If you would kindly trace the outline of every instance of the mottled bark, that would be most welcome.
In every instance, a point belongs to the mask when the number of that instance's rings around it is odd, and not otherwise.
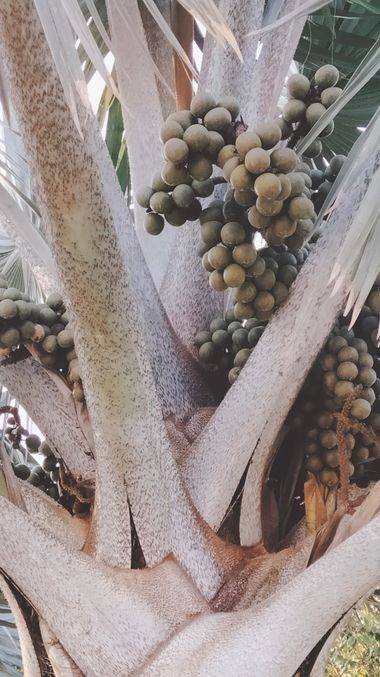
[[[40,618],[40,629],[41,635],[45,648],[47,654],[54,672],[55,677],[85,677],[65,651],[54,634],[52,632],[47,624]]]

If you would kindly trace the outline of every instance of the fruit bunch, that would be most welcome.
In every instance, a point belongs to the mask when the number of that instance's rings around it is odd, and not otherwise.
[[[38,435],[34,434],[29,435],[28,431],[22,427],[16,408],[12,408],[12,415],[8,415],[7,420],[7,426],[4,432],[4,437],[11,449],[10,453],[14,472],[17,477],[39,488],[55,500],[59,500],[59,492],[57,484],[58,480],[58,472],[57,461],[50,447],[46,441],[41,441]],[[37,453],[42,454],[43,458],[42,465],[32,457]],[[25,442],[26,448],[23,445]]]
[[[335,66],[328,64],[317,69],[311,82],[306,76],[297,73],[288,78],[287,87],[289,99],[282,111],[282,138],[288,138],[292,136],[292,142],[304,137],[317,122],[325,112],[341,95],[342,89],[336,86],[341,75]],[[320,133],[318,138],[314,140],[304,152],[305,157],[315,158],[321,154],[323,142],[319,139],[329,136],[334,131],[334,124],[332,120]]]
[[[243,323],[235,319],[233,310],[228,310],[224,318],[214,318],[206,329],[199,331],[195,337],[194,342],[198,350],[199,359],[208,370],[227,377],[230,384],[234,383],[265,328],[266,323],[255,319],[250,319]]]
[[[32,346],[32,352],[46,368],[53,369],[63,373],[73,387],[73,395],[76,400],[83,401],[84,397],[80,376],[77,358],[74,347],[73,332],[69,324],[69,320],[61,294],[53,293],[46,299],[46,303],[38,304],[32,302],[29,296],[17,289],[9,286],[5,278],[0,278],[0,357],[5,359],[23,344]]]
[[[320,387],[319,396],[313,395],[314,405],[306,434],[305,455],[305,469],[317,475],[322,484],[329,487],[337,486],[339,479],[338,469],[339,461],[337,446],[336,418],[335,413],[341,411],[347,397],[354,394],[356,386],[360,385],[362,389],[353,402],[350,412],[350,417],[359,423],[364,422],[370,425],[376,432],[380,430],[380,416],[375,410],[374,406],[377,399],[377,394],[380,390],[376,372],[373,368],[374,362],[365,340],[356,336],[353,330],[349,330],[346,326],[337,324],[320,356],[314,374],[314,380]],[[350,461],[350,475],[354,477],[362,473],[362,464],[378,457],[379,453],[372,440],[361,431],[358,426],[357,430],[353,429],[345,435],[346,453]]]
[[[332,158],[330,163],[324,171],[317,169],[310,170],[310,174],[312,185],[312,190],[314,191],[311,196],[314,206],[316,212],[319,212],[337,177],[347,157],[343,155],[337,155]]]
[[[220,150],[235,137],[236,119],[240,110],[239,105],[234,97],[222,97],[217,101],[208,93],[195,95],[191,103],[190,110],[177,111],[169,115],[160,132],[160,138],[163,145],[163,154],[165,161],[161,173],[154,176],[150,186],[144,188],[137,194],[136,199],[139,205],[147,209],[144,222],[144,226],[147,232],[156,236],[163,230],[165,221],[174,226],[181,226],[188,220],[196,220],[202,210],[198,199],[210,196],[214,189],[214,183],[210,178]]]

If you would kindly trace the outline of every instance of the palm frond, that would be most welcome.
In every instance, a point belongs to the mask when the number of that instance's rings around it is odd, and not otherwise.
[[[330,0],[308,0],[301,5],[300,5],[290,12],[280,18],[257,29],[250,31],[246,34],[246,37],[257,36],[270,32],[296,19],[316,11],[325,5],[329,4]]]
[[[242,54],[236,39],[233,33],[227,24],[220,10],[218,9],[213,0],[178,0],[183,7],[196,19],[205,26],[207,30],[217,41],[221,43],[224,47],[228,45],[234,50],[240,60],[243,61]]]
[[[22,661],[20,644],[18,634],[14,617],[3,595],[0,592],[0,674],[5,677],[19,677],[22,673]]]

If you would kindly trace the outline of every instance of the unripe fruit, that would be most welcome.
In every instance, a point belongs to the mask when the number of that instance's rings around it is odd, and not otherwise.
[[[251,349],[247,348],[242,348],[244,349],[239,350],[234,359],[234,367],[238,367],[242,368],[246,363],[251,353]]]
[[[17,328],[11,327],[7,329],[0,334],[0,341],[4,346],[9,348],[17,346],[19,343],[21,338],[20,333]]]
[[[257,196],[266,198],[276,200],[281,193],[282,187],[281,183],[278,177],[271,173],[264,173],[257,177],[254,184],[254,190]]]
[[[255,248],[252,244],[248,243],[242,243],[234,248],[232,253],[232,257],[235,262],[244,267],[248,267],[252,265],[255,261],[257,257],[257,253]]]
[[[203,255],[202,260],[202,267],[208,272],[213,272],[214,268],[211,264],[209,259],[208,256],[208,252],[207,252]]]
[[[281,305],[285,301],[289,294],[289,291],[286,285],[279,281],[277,281],[271,290],[271,294],[273,295],[275,299],[275,303],[277,306]]]
[[[280,282],[282,282],[289,288],[296,278],[298,273],[298,271],[296,267],[288,265],[279,267],[278,277],[277,277]]]
[[[235,143],[238,154],[241,159],[244,160],[246,155],[251,149],[258,148],[262,146],[260,137],[256,133],[252,131],[247,130],[237,136]]]
[[[293,131],[293,129],[292,124],[286,121],[285,119],[281,118],[277,118],[275,123],[279,126],[281,133],[281,139],[283,140],[288,139],[291,135]]]
[[[331,488],[338,485],[339,479],[338,475],[335,470],[325,468],[319,473],[318,477],[319,481],[325,486]]]
[[[353,459],[355,463],[359,463],[365,461],[369,458],[370,455],[368,447],[364,446],[356,447],[353,451]]]
[[[296,154],[293,149],[287,148],[285,147],[274,150],[270,157],[270,163],[273,168],[282,173],[287,173],[292,172],[295,168],[297,164],[298,159]]]
[[[358,365],[361,367],[373,367],[374,362],[373,358],[369,353],[365,352],[360,352],[359,355]]]
[[[223,168],[223,177],[227,180],[225,181],[230,181],[230,178],[232,173],[235,169],[241,165],[242,167],[240,159],[238,156],[235,156],[230,158],[224,163]]]
[[[194,124],[189,127],[183,134],[183,140],[187,145],[191,153],[198,152],[207,151],[209,144],[209,133],[203,125],[198,124]]]
[[[296,221],[296,234],[303,238],[307,238],[312,232],[314,228],[313,220],[309,219],[300,219]]]
[[[253,174],[260,174],[266,172],[269,168],[271,164],[271,160],[269,154],[264,149],[259,147],[255,147],[248,151],[244,159],[245,166],[247,170]]]
[[[30,475],[30,471],[29,467],[25,464],[18,464],[13,466],[13,469],[16,476],[21,479],[24,480],[28,479]]]
[[[240,106],[236,98],[232,96],[222,96],[218,101],[216,105],[226,109],[230,112],[232,119],[235,119],[238,115],[240,111]]]
[[[233,145],[232,144],[228,144],[228,145],[222,147],[218,154],[217,159],[217,165],[222,168],[223,168],[225,163],[230,159],[238,156],[237,152],[237,148]]]
[[[232,263],[225,268],[223,274],[223,279],[227,286],[233,288],[241,286],[244,282],[246,277],[245,270],[239,265],[235,263]]]
[[[325,429],[327,430],[331,428],[334,422],[334,418],[331,412],[327,411],[322,411],[318,414],[317,419],[317,424],[319,428]]]
[[[276,276],[274,272],[270,269],[266,269],[261,276],[257,277],[255,281],[255,284],[258,289],[267,291],[271,290],[274,286],[276,282]]]
[[[55,353],[58,347],[57,340],[56,336],[52,335],[46,337],[43,341],[41,345],[43,350],[48,353]]]
[[[213,131],[222,132],[226,130],[230,125],[232,121],[232,117],[230,113],[227,109],[220,107],[216,107],[207,112],[204,118],[204,123],[207,129]]]
[[[316,138],[304,151],[304,156],[311,159],[318,157],[321,153],[323,148],[322,143],[319,138]]]
[[[288,205],[288,212],[289,216],[292,220],[303,219],[309,219],[313,217],[314,213],[314,207],[312,202],[307,198],[303,196],[295,197],[291,199]]]
[[[311,129],[314,125],[321,117],[326,111],[326,108],[320,103],[311,103],[307,108],[305,113],[305,117],[307,124]]]
[[[258,197],[255,206],[259,213],[265,216],[273,216],[279,214],[283,206],[283,202],[279,200],[272,200],[262,197]]]
[[[178,184],[174,189],[172,193],[172,199],[177,207],[184,209],[190,207],[194,199],[195,195],[192,187],[187,184]],[[165,208],[164,212],[170,210],[172,203],[167,210]]]
[[[178,166],[168,160],[164,165],[162,169],[162,177],[164,182],[170,186],[175,186],[182,183],[186,183],[189,177],[186,167]]]
[[[337,451],[332,449],[331,450],[325,451],[322,455],[323,464],[328,467],[331,468],[337,468],[339,465],[339,455]]]
[[[346,361],[348,362],[341,362],[338,366],[336,372],[339,380],[354,381],[358,374],[358,369],[356,365],[352,362]]]
[[[230,343],[231,338],[227,331],[222,329],[219,329],[212,333],[212,342],[219,348],[226,348]]]
[[[337,376],[335,371],[329,371],[324,373],[323,378],[323,382],[325,389],[329,392],[327,393],[332,393],[334,389],[335,385],[337,381]]]
[[[170,162],[176,165],[181,165],[185,163],[188,157],[189,153],[189,148],[183,139],[173,138],[167,141],[164,146],[164,157]]]
[[[284,215],[278,215],[274,220],[272,226],[272,231],[277,238],[284,239],[294,234],[297,228],[297,221],[292,221],[288,216]]]
[[[237,190],[249,190],[253,188],[253,178],[245,165],[241,164],[235,167],[231,173],[230,178],[231,185]],[[247,154],[246,159],[247,159],[250,153],[254,152],[254,150],[261,150],[259,149],[255,149]]]
[[[285,174],[279,173],[281,174],[277,174],[277,178],[278,178],[281,184],[281,189],[280,193],[277,197],[277,199],[281,200],[285,200],[286,199],[290,196],[291,190],[291,183],[288,176]]]
[[[214,270],[209,276],[209,285],[210,285],[212,289],[219,291],[224,291],[227,289],[227,285],[224,281],[223,275],[220,271]]]
[[[208,363],[214,362],[216,360],[218,352],[215,344],[211,342],[204,343],[204,344],[200,346],[199,351],[199,357],[201,361]]]
[[[340,349],[348,345],[347,341],[344,337],[340,336],[334,336],[329,339],[328,344],[327,346],[329,351],[333,353],[338,353]]]
[[[222,245],[218,245],[210,249],[208,253],[208,260],[213,269],[223,269],[232,261],[231,251]]]
[[[265,260],[262,257],[258,256],[254,264],[247,269],[246,268],[246,273],[249,277],[253,277],[255,279],[260,276],[262,275],[266,268]]]
[[[2,296],[3,299],[9,299],[13,301],[22,300],[22,292],[18,289],[11,287],[6,288],[8,289],[4,289]]]
[[[264,330],[264,327],[254,327],[249,331],[248,336],[248,342],[251,348],[252,347],[256,345]]]
[[[351,409],[351,416],[360,420],[367,419],[371,412],[371,405],[365,400],[361,398],[357,398],[353,403]]]
[[[241,369],[239,367],[235,367],[231,369],[228,374],[228,379],[230,384],[233,385],[237,379],[240,373]]]
[[[177,138],[182,139],[184,131],[181,125],[177,122],[173,120],[168,120],[161,126],[160,133],[160,140],[164,145],[168,140],[173,138]]]
[[[51,455],[44,458],[42,465],[43,469],[47,472],[51,472],[54,471],[57,465],[57,461],[55,457],[56,456]]]
[[[199,347],[203,344],[211,341],[212,336],[211,332],[206,330],[201,330],[203,331],[198,332],[195,337],[194,340],[194,344],[198,347]]]
[[[177,122],[181,125],[184,130],[192,124],[194,123],[194,118],[190,110],[183,110],[181,111],[176,111],[172,113],[168,116],[167,121],[173,120]]]
[[[163,214],[168,211],[173,207],[173,198],[166,192],[160,191],[153,193],[153,194],[150,200],[150,205],[149,205],[153,212],[159,213]]]
[[[287,175],[291,185],[291,190],[290,195],[291,197],[301,195],[305,188],[305,182],[303,176],[301,172],[292,172]]]
[[[354,384],[350,381],[344,381],[337,381],[334,387],[334,393],[335,397],[342,401],[343,401],[354,392]]]
[[[320,434],[319,439],[322,446],[323,447],[329,449],[336,447],[337,443],[337,437],[336,433],[332,430],[323,430]]]
[[[248,347],[248,331],[244,328],[240,326],[240,327],[233,332],[232,337],[232,341],[234,345],[235,346],[239,349],[246,348]]]
[[[204,155],[198,154],[193,154],[190,158],[188,162],[187,167],[189,173],[192,178],[199,181],[203,181],[209,178],[212,174],[212,164],[208,157]]]
[[[153,193],[154,192],[163,191],[167,191],[171,190],[171,187],[162,179],[161,174],[158,173],[153,176],[151,183]],[[149,203],[145,206],[149,207]]]
[[[201,237],[203,241],[207,244],[211,246],[217,245],[220,241],[222,226],[221,222],[215,221],[209,221],[201,224]]]
[[[248,190],[234,190],[234,200],[236,204],[245,207],[249,207],[255,205],[256,198],[254,192],[250,189]]]
[[[190,104],[190,110],[193,115],[197,118],[203,118],[206,114],[209,111],[216,106],[214,97],[208,92],[198,92],[193,98]]]
[[[153,235],[157,235],[161,233],[164,227],[164,220],[162,216],[158,214],[152,213],[147,213],[144,217],[144,228],[149,234]]]
[[[254,302],[254,306],[257,311],[268,312],[272,310],[275,304],[275,300],[273,295],[268,291],[260,291],[257,296]]]
[[[7,319],[14,317],[18,314],[18,308],[14,300],[9,299],[5,299],[5,300],[0,301],[0,317]]]
[[[270,216],[266,216],[262,214],[257,210],[256,206],[252,206],[247,213],[247,217],[250,224],[253,228],[259,229],[266,228],[270,224],[271,220]]]
[[[227,246],[236,246],[244,242],[246,237],[245,229],[240,223],[236,222],[228,222],[221,228],[220,235],[222,242]]]
[[[359,371],[358,378],[359,384],[360,382],[363,386],[368,387],[372,386],[375,382],[377,377],[375,370],[369,367],[362,367]]]
[[[375,314],[380,315],[380,289],[376,289],[371,291],[366,302],[369,307]],[[0,305],[1,307],[1,302]]]
[[[38,450],[41,444],[41,440],[39,436],[35,434],[31,434],[26,437],[25,442],[28,449],[30,451],[33,453],[37,453]]]
[[[207,197],[213,194],[214,189],[214,185],[212,179],[208,179],[204,181],[193,180],[191,186],[193,190],[195,195],[201,197]]]
[[[47,297],[46,302],[46,304],[51,308],[56,311],[62,308],[64,302],[62,297],[59,293],[55,292],[56,293],[52,293]]]
[[[281,139],[281,131],[278,125],[274,121],[269,123],[261,123],[255,126],[254,130],[260,138],[262,145],[263,149],[269,149],[274,147]]]
[[[62,331],[57,335],[57,342],[59,346],[60,347],[65,349],[72,348],[74,345],[74,338],[73,333],[70,329],[66,329]]]
[[[313,454],[309,456],[308,456],[305,461],[305,469],[314,474],[317,474],[323,467],[323,465],[318,454]]]
[[[315,83],[323,90],[329,87],[333,87],[337,83],[339,79],[339,72],[337,68],[332,65],[328,64],[319,68],[316,72],[314,76]]]
[[[360,392],[361,398],[362,398],[368,401],[371,405],[375,402],[376,398],[376,396],[372,388],[368,387],[368,388],[363,389],[361,393]]]
[[[308,78],[301,74],[297,73],[290,76],[287,81],[287,88],[289,95],[297,99],[304,99],[310,91],[310,82]]]
[[[282,115],[285,121],[292,123],[296,123],[303,119],[306,110],[306,106],[304,102],[298,99],[294,99],[288,101],[285,105],[282,111]]]
[[[173,208],[165,213],[165,220],[171,225],[176,227],[180,226],[184,224],[186,220],[186,215],[185,211],[174,206]]]
[[[330,87],[323,90],[321,94],[321,103],[327,108],[331,106],[341,95],[343,90],[338,87]]]

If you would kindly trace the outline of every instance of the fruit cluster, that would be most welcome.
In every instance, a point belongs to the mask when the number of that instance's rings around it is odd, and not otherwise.
[[[338,324],[335,328],[320,356],[314,375],[321,387],[319,397],[314,397],[314,403],[319,402],[312,415],[310,427],[306,433],[305,454],[305,469],[316,474],[323,485],[330,487],[336,486],[339,481],[338,467],[339,461],[337,446],[336,413],[341,411],[347,397],[353,395],[357,385],[362,386],[362,390],[354,400],[350,412],[350,417],[355,421],[368,423],[377,433],[380,429],[380,416],[375,410],[378,405],[374,406],[380,391],[380,382],[374,369],[374,362],[365,340],[356,336],[353,330]],[[350,461],[350,476],[361,475],[362,464],[378,457],[379,453],[376,446],[362,431],[353,429],[345,435],[346,453]]]
[[[316,213],[319,212],[337,177],[347,157],[343,155],[337,155],[332,158],[330,163],[324,171],[317,169],[310,169],[310,176],[312,184],[312,193],[311,198],[313,202]]]
[[[304,137],[326,111],[342,94],[342,89],[336,86],[341,75],[335,66],[328,64],[323,66],[316,71],[312,80],[301,74],[294,74],[288,78],[287,87],[289,99],[282,111],[282,138],[293,137],[293,141]],[[315,158],[321,154],[323,142],[319,139],[329,136],[334,131],[334,122],[332,121],[319,133],[319,138],[315,139],[304,152],[305,157]]]
[[[80,376],[77,357],[74,348],[74,340],[67,313],[61,295],[57,293],[53,293],[46,299],[46,303],[38,304],[32,302],[29,296],[17,289],[9,286],[5,278],[0,278],[0,357],[6,358],[15,350],[23,344],[29,345],[34,344],[33,353],[46,368],[55,369],[63,374],[73,386],[73,395],[76,400],[83,401],[84,397]]]
[[[215,188],[211,178],[218,155],[222,148],[235,137],[235,123],[240,110],[239,105],[234,97],[223,97],[217,101],[208,93],[195,95],[191,103],[190,110],[178,111],[170,114],[160,131],[160,138],[163,145],[164,164],[161,173],[153,177],[151,186],[143,188],[135,197],[139,205],[147,209],[143,225],[149,234],[158,235],[163,229],[165,221],[174,226],[181,226],[188,220],[196,220],[202,210],[198,199],[210,196]]]

